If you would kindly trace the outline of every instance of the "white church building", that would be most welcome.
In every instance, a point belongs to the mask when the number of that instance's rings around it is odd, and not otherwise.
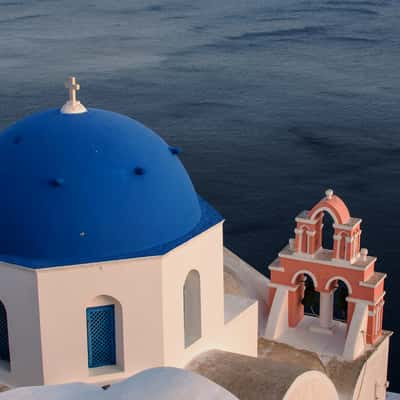
[[[116,113],[95,109],[87,109],[75,99],[78,86],[72,77],[69,82],[70,99],[62,109],[54,109],[32,115],[12,125],[0,135],[0,179],[3,189],[0,201],[0,359],[0,381],[11,386],[42,385],[79,381],[106,384],[125,378],[145,369],[158,366],[182,367],[198,353],[215,348],[255,356],[257,352],[257,301],[223,295],[223,217],[198,195],[178,156],[179,149],[170,146],[156,134],[136,121]]]
[[[180,149],[169,145],[158,135],[135,120],[113,112],[85,107],[75,98],[79,85],[72,76],[68,81],[69,99],[64,106],[31,115],[13,124],[0,134],[0,184],[2,191],[0,198],[0,390],[15,389],[0,395],[0,400],[57,399],[61,391],[87,390],[94,393],[93,386],[112,386],[106,391],[101,391],[104,399],[141,398],[128,395],[152,388],[159,393],[151,399],[186,399],[203,387],[203,400],[212,392],[226,393],[218,399],[262,400],[384,400],[386,396],[389,343],[391,333],[383,329],[386,273],[374,270],[377,258],[361,247],[361,219],[353,217],[344,201],[330,189],[311,209],[300,212],[295,219],[294,235],[269,266],[269,280],[224,247],[222,216],[198,194],[179,158]],[[325,213],[333,218],[333,249],[323,248]],[[52,386],[44,391],[38,386],[60,384],[72,386]],[[339,302],[341,319],[334,315]],[[111,397],[120,390],[124,397]],[[29,397],[18,397],[26,389]],[[28,386],[39,388],[14,389]]]

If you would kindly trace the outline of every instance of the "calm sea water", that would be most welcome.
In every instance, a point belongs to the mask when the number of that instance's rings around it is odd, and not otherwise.
[[[300,210],[309,208],[321,198],[325,189],[331,187],[347,201],[353,216],[363,218],[363,246],[379,257],[377,269],[388,273],[384,326],[399,331],[400,287],[399,213],[400,201],[400,3],[396,0],[271,0],[259,1],[203,0],[199,2],[176,0],[67,0],[0,0],[0,129],[31,112],[62,105],[66,97],[63,83],[67,75],[76,73],[82,85],[80,96],[86,105],[114,110],[138,119],[161,134],[167,141],[184,149],[183,160],[199,192],[216,206],[226,218],[225,239],[227,245],[265,274],[267,265],[293,234],[294,218]],[[400,334],[392,339],[390,367],[391,390],[400,391]]]

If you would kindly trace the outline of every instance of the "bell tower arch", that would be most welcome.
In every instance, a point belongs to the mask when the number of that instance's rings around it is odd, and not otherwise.
[[[270,316],[268,320],[265,336],[270,339],[277,340],[290,336],[291,330],[300,329],[324,335],[326,339],[342,332],[343,345],[339,353],[348,359],[353,359],[363,353],[367,346],[378,341],[382,334],[382,322],[384,298],[384,282],[386,274],[375,271],[376,258],[368,255],[368,249],[361,249],[361,219],[352,217],[345,202],[329,188],[323,198],[308,211],[302,211],[295,219],[296,226],[294,239],[290,239],[288,245],[280,251],[278,258],[269,266],[271,275],[269,297]],[[313,279],[315,291],[319,292],[319,316],[304,316],[304,307],[305,279],[298,279],[305,274]],[[333,221],[333,248],[327,249],[323,247],[324,221],[325,212],[329,214]],[[345,308],[343,313],[346,317],[345,322],[335,320],[333,310],[335,306],[335,291],[341,307]]]

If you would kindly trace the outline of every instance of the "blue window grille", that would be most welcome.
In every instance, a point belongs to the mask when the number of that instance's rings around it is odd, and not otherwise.
[[[109,305],[105,306],[101,306],[88,308],[86,311],[87,317],[87,330],[88,352],[88,364],[89,368],[94,368],[109,365],[114,365],[116,362],[115,339],[115,316],[114,305]]]
[[[8,330],[7,313],[5,308],[2,302],[0,302],[0,360],[10,362],[9,343]]]

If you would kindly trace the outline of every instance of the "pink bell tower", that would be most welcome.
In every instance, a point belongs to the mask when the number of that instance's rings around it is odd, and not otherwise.
[[[347,359],[354,359],[364,352],[367,347],[376,343],[382,335],[382,327],[384,296],[384,281],[386,274],[374,271],[376,258],[368,255],[368,249],[361,249],[361,219],[352,217],[345,203],[329,189],[324,197],[309,211],[303,211],[296,218],[295,238],[289,240],[289,244],[279,253],[279,257],[269,266],[271,275],[269,297],[270,312],[265,335],[268,339],[286,341],[297,327],[303,327],[307,324],[307,330],[330,340],[329,337],[343,334],[343,345],[338,351]],[[315,291],[319,293],[319,317],[305,317],[302,301],[304,297],[306,279],[311,279]],[[340,282],[347,288],[348,297],[346,297],[347,313],[346,325],[333,319],[334,293]],[[322,248],[324,228],[323,221],[324,213],[329,213],[334,222],[333,249]]]

